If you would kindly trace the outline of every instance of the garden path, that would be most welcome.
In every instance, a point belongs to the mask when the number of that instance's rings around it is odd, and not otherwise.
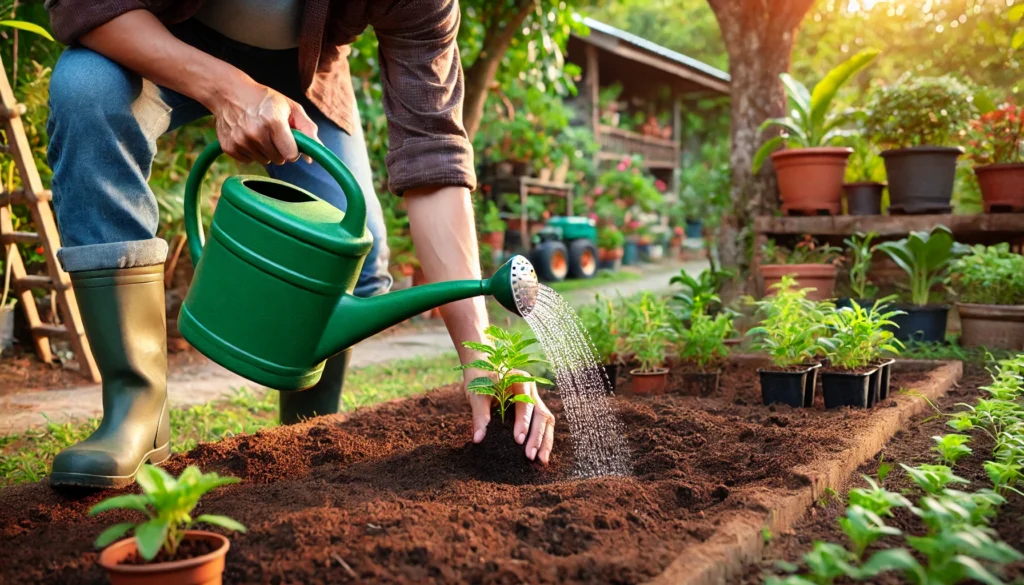
[[[87,385],[73,388],[25,392],[0,396],[0,436],[17,433],[46,424],[47,418],[56,423],[101,415],[101,389],[99,385]],[[352,367],[361,367],[409,359],[436,356],[453,350],[444,325],[438,323],[410,331],[385,332],[360,343],[353,354]],[[224,369],[196,353],[195,360],[169,372],[168,385],[172,406],[186,407],[228,397],[234,388],[253,384],[243,378]],[[642,279],[611,283],[592,288],[579,289],[563,294],[572,306],[577,307],[592,301],[595,293],[631,295],[642,291],[663,292],[669,289],[668,279],[682,268],[695,275],[707,267],[706,260],[645,265]]]

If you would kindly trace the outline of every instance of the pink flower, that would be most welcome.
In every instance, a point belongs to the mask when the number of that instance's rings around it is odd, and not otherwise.
[[[622,160],[621,163],[622,165],[629,166],[632,164],[632,160],[630,156],[629,155],[625,155]]]
[[[590,219],[597,221],[598,217],[596,213],[592,213],[589,215]]]
[[[681,227],[677,226],[674,229],[674,234],[677,236],[682,236],[684,232],[684,231]]]
[[[656,188],[660,191],[664,191],[668,188],[667,187],[666,183],[660,179],[656,179],[654,184]]]
[[[616,169],[619,171],[624,171],[626,170],[628,166],[626,162],[620,162]]]
[[[594,189],[594,194],[599,196],[603,194],[605,189],[601,186],[599,186]]]

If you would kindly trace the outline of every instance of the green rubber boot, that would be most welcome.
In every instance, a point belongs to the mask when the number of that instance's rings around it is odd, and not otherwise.
[[[50,481],[51,486],[77,486],[95,488],[115,488],[130,484],[143,463],[160,463],[169,456],[170,423],[166,387],[167,356],[166,343],[166,316],[162,265],[144,267],[79,272],[70,274],[86,332],[102,378],[103,419],[96,431],[87,439],[60,452],[54,459]]]
[[[341,411],[342,402],[341,398],[345,375],[351,358],[352,350],[351,348],[327,360],[320,381],[312,387],[306,390],[298,392],[280,392],[280,420],[283,425],[295,424],[303,420],[317,416],[337,413]]]

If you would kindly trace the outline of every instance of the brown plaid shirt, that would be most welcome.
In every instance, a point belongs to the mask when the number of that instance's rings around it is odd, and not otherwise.
[[[326,116],[350,133],[358,122],[353,89],[348,63],[349,44],[370,25],[374,27],[380,46],[380,70],[390,147],[386,160],[391,191],[398,193],[420,186],[462,186],[476,188],[472,149],[462,122],[464,84],[456,39],[460,22],[458,0],[305,0],[300,39],[298,66],[307,96]],[[83,34],[130,10],[147,9],[169,25],[186,20],[197,12],[205,0],[46,0],[54,33],[61,42],[72,43]]]

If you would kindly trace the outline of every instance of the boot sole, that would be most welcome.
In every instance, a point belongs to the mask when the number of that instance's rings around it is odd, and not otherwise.
[[[133,483],[136,475],[143,464],[147,462],[154,465],[164,462],[170,455],[170,448],[169,443],[151,451],[143,458],[131,475],[123,476],[107,476],[77,473],[55,472],[50,475],[49,480],[50,486],[55,488],[59,487],[106,488],[118,488],[125,487]]]

